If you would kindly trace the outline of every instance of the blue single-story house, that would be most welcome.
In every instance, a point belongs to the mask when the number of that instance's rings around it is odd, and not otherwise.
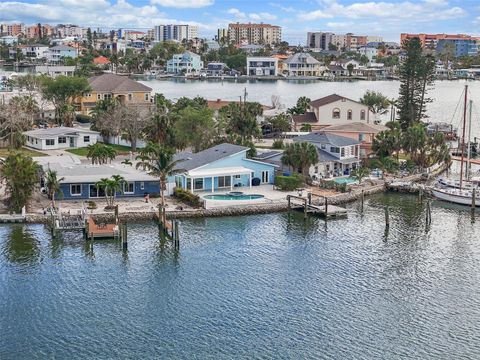
[[[121,175],[125,180],[122,191],[117,192],[117,198],[142,197],[146,194],[159,194],[160,191],[159,180],[143,171],[137,169],[133,166],[121,164],[110,164],[100,165],[82,164],[76,158],[65,155],[65,156],[40,157],[35,159],[42,167],[45,172],[49,169],[56,171],[61,184],[62,198],[66,200],[92,200],[104,198],[105,194],[104,189],[96,187],[96,183],[105,178],[110,178],[114,175]]]
[[[260,161],[247,158],[247,152],[249,148],[232,144],[224,143],[194,154],[183,153],[176,156],[179,161],[176,167],[177,174],[174,177],[175,186],[195,192],[202,191],[233,190],[234,188],[249,187],[258,184],[273,184],[274,180],[276,165]]]

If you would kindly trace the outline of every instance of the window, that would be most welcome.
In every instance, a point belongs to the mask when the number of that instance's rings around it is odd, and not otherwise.
[[[365,139],[365,134],[361,133],[359,135],[359,141],[364,141]]]
[[[261,174],[262,178],[261,179],[262,183],[268,183],[269,181],[269,171],[267,170],[263,170]]]
[[[149,101],[149,95],[147,92],[145,95],[145,101]]]
[[[360,115],[360,120],[365,120],[365,116],[366,114],[365,110],[361,110]]]
[[[190,190],[191,190],[192,179],[191,178],[187,178],[187,189]]]
[[[338,153],[340,152],[340,148],[332,146],[330,148],[330,152],[334,153]]]
[[[316,166],[314,168],[314,173],[318,174],[319,170],[319,168],[320,167]]]
[[[101,100],[101,94],[97,94],[97,100]]]
[[[105,100],[110,99],[112,98],[112,94],[104,94],[104,98]]]
[[[342,147],[341,150],[341,157],[344,157],[345,155],[345,148]]]
[[[89,185],[89,198],[96,198],[105,197],[105,190],[103,187],[97,188],[96,185]]]
[[[203,178],[199,178],[194,180],[194,190],[203,190]]]
[[[231,185],[231,177],[229,176],[221,176],[219,177],[218,178],[218,187],[221,188],[226,187],[230,187]]]
[[[326,149],[326,145],[325,144],[321,144],[321,149],[325,150]]]
[[[145,188],[145,184],[144,182],[140,182],[140,190],[144,190]],[[176,179],[181,179],[177,177]],[[180,186],[176,185],[179,187],[181,187],[181,184]]]
[[[84,142],[86,143],[90,142],[90,136],[84,136],[83,139]]]
[[[234,178],[237,179],[241,179],[241,175],[234,175]]]
[[[348,120],[352,120],[352,110],[349,109],[347,112],[347,118]]]
[[[128,183],[130,182],[125,182],[123,186],[124,195],[125,194],[134,194],[134,182]]]
[[[80,196],[82,193],[82,188],[81,184],[72,184],[70,187],[70,195],[73,196]]]
[[[66,137],[59,137],[58,139],[58,143],[61,144],[66,144]]]
[[[51,146],[55,145],[55,140],[53,139],[46,139],[46,144],[47,146]]]
[[[341,114],[340,109],[336,108],[334,110],[333,108],[332,114],[332,118],[335,119],[340,119]]]
[[[128,96],[128,101],[132,101],[132,97],[133,98],[132,94],[129,93]]]

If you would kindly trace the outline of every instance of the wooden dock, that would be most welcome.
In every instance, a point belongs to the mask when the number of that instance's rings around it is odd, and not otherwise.
[[[308,197],[305,197],[290,195],[287,196],[288,205],[289,209],[300,209],[304,212],[304,216],[307,217],[308,214],[320,215],[326,218],[347,216],[347,209],[339,206],[333,205],[328,204],[328,199],[325,197],[323,200],[324,205],[314,205],[312,202],[312,194],[308,193]]]
[[[120,224],[104,223],[96,223],[90,216],[86,223],[86,233],[87,239],[92,240],[102,238],[111,238],[116,239],[120,238]]]

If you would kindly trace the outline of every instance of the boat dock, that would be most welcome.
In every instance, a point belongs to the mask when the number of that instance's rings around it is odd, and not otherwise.
[[[347,216],[347,209],[339,206],[333,205],[328,204],[328,199],[324,197],[323,205],[314,205],[312,202],[312,195],[310,192],[307,197],[305,197],[290,195],[287,196],[288,205],[289,209],[302,209],[306,218],[308,214],[318,215],[322,216],[326,218],[337,217],[342,217]]]

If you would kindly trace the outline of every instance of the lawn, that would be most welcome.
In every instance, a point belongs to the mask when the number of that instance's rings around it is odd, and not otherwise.
[[[125,154],[129,154],[132,148],[125,146],[113,144],[108,144],[108,146],[112,147],[117,153],[117,155]],[[76,155],[79,156],[86,157],[88,152],[88,148],[84,147],[86,148],[80,148],[66,149],[66,151]]]
[[[35,157],[47,156],[47,154],[30,149],[24,148],[23,147],[20,151],[24,154],[28,156]],[[4,158],[8,156],[10,151],[12,151],[8,148],[0,148],[0,157],[3,158]]]

